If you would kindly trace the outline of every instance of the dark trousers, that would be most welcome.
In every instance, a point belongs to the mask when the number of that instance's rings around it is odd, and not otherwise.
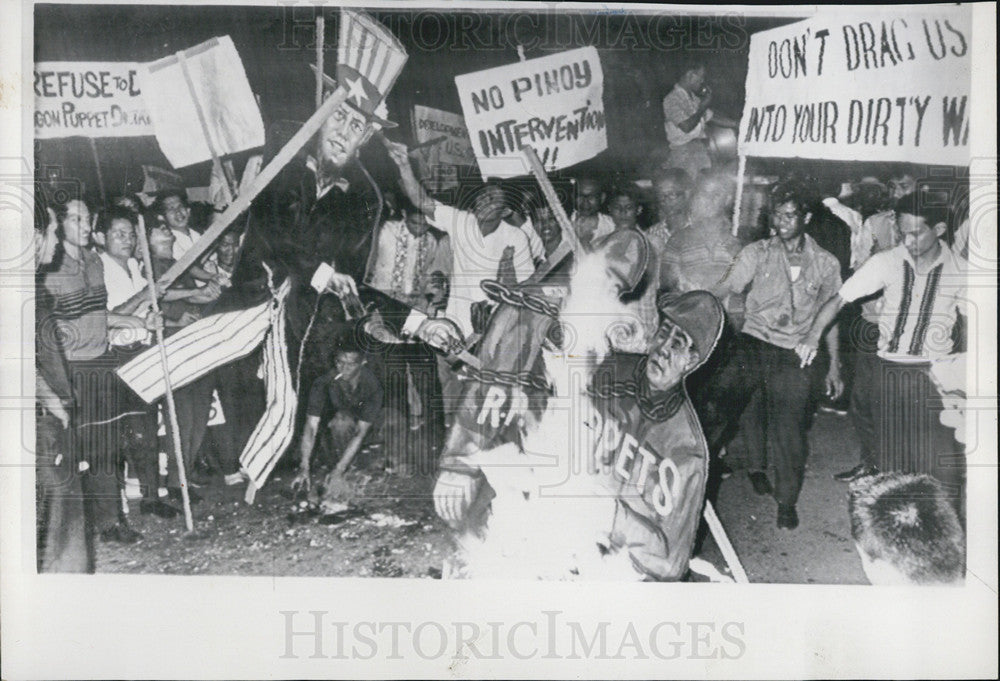
[[[156,425],[154,408],[142,401],[116,374],[115,370],[138,353],[134,350],[113,349],[108,353],[95,359],[68,362],[76,408],[70,442],[70,451],[77,460],[87,462],[88,469],[81,477],[87,515],[92,529],[101,530],[123,519],[121,495],[124,485],[123,464],[127,459],[135,470],[146,496],[155,496],[158,485],[158,449],[156,445]]]
[[[192,466],[206,434],[212,400],[212,394],[214,386],[214,374],[209,374],[184,387],[173,391],[176,409],[182,456],[184,464],[185,476],[189,477]],[[180,488],[180,480],[172,433],[167,410],[163,409],[166,422],[165,450],[168,454],[167,487]]]
[[[940,422],[940,397],[928,374],[928,364],[904,364],[876,358],[871,371],[858,374],[858,380],[869,396],[878,396],[873,399],[874,433],[873,447],[876,464],[881,470],[932,475],[944,485],[960,516],[964,519],[964,495],[966,471],[965,457],[951,430]]]
[[[714,458],[735,434],[740,418],[746,407],[751,388],[748,379],[747,354],[741,351],[744,335],[739,333],[731,325],[726,324],[716,348],[708,360],[686,379],[686,385],[700,422],[709,447],[710,455]]]
[[[854,379],[850,388],[848,413],[860,444],[859,462],[866,466],[875,466],[877,447],[876,415],[881,408],[881,391],[872,389],[871,377],[877,373],[880,367],[877,351],[877,344],[879,336],[879,327],[860,316],[852,318],[847,334],[847,343],[854,353],[853,364],[853,373]]]
[[[156,498],[160,482],[159,477],[159,450],[157,439],[157,429],[156,404],[147,404],[116,376],[117,383],[116,396],[118,413],[124,415],[119,424],[118,430],[120,434],[117,441],[121,449],[120,456],[129,466],[130,475],[138,478],[143,496],[147,498]],[[146,350],[147,346],[137,345],[128,348],[112,347],[109,355],[116,368],[122,366]]]
[[[859,462],[866,466],[876,466],[878,457],[878,434],[876,420],[882,408],[882,392],[873,383],[873,379],[881,369],[880,361],[876,354],[866,352],[858,355],[855,365],[855,379],[850,397],[849,414],[860,444],[860,453]]]
[[[256,425],[266,408],[266,397],[262,379],[256,375],[262,359],[262,353],[258,350],[245,357],[218,368],[212,374],[226,423],[211,428],[210,433],[215,445],[210,461],[213,467],[225,476],[236,472],[240,469],[239,457]]]
[[[91,360],[69,362],[68,366],[77,408],[74,417],[69,450],[73,455],[73,466],[77,471],[81,462],[86,463],[86,470],[80,476],[90,532],[99,531],[116,523],[122,518],[121,490],[122,486],[121,445],[125,424],[119,407],[125,400],[124,392],[129,390],[114,374],[116,366],[113,357],[107,355]]]
[[[775,497],[780,504],[796,505],[803,482],[806,459],[808,455],[807,434],[809,418],[812,368],[800,368],[800,360],[794,350],[778,347],[744,334],[741,350],[745,358],[742,363],[747,369],[748,388],[751,395],[746,415],[742,422],[751,469],[765,469],[769,463],[774,469]]]
[[[40,414],[36,420],[36,431],[37,541],[38,572],[69,573],[93,572],[93,544],[87,534],[80,477],[69,454],[70,431],[63,428],[57,419],[49,415]]]

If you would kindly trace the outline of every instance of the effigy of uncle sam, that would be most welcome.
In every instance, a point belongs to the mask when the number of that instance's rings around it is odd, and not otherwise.
[[[547,282],[506,286],[490,280],[482,286],[498,304],[481,341],[479,370],[465,369],[468,385],[443,452],[434,498],[437,512],[455,531],[458,550],[445,564],[446,577],[611,580],[679,580],[686,575],[703,504],[708,462],[708,449],[682,380],[710,357],[722,329],[723,311],[715,297],[703,291],[689,293],[661,305],[661,322],[647,355],[609,353],[609,338],[632,321],[619,298],[637,285],[648,259],[648,244],[639,233],[618,233],[596,252],[580,257],[567,287]]]
[[[364,315],[355,281],[364,271],[364,257],[355,255],[371,232],[365,173],[355,170],[358,151],[379,129],[396,125],[386,119],[385,99],[409,57],[400,43],[386,28],[364,13],[341,11],[336,80],[324,77],[326,98],[322,105],[209,230],[217,234],[252,202],[246,246],[233,277],[234,285],[217,303],[216,314],[204,318],[165,342],[175,388],[191,383],[215,368],[245,356],[266,339],[264,376],[267,395],[265,411],[240,457],[241,467],[249,481],[247,500],[263,485],[293,437],[298,385],[307,385],[327,368],[328,353],[302,352],[307,342],[324,348],[352,319]],[[118,371],[125,381],[148,402],[161,397],[164,383],[152,350]],[[320,293],[336,292],[344,308],[320,315]],[[316,142],[304,163],[292,158],[308,139]],[[181,356],[200,347],[214,350],[196,357]],[[264,266],[269,286],[258,285]],[[190,370],[183,374],[176,368],[183,360]],[[311,324],[320,316],[327,322]]]
[[[396,128],[397,124],[387,119],[388,113],[385,100],[408,58],[404,48],[386,28],[367,15],[342,9],[338,47],[337,80],[322,73],[325,97],[341,86],[349,91],[344,103],[325,120],[319,133],[315,159],[310,163],[316,179],[316,201],[338,184],[343,170],[377,131],[387,128]],[[358,295],[355,277],[350,273],[337,270],[336,263],[325,262],[316,269],[311,284],[318,291],[332,291],[342,298]]]
[[[327,190],[346,183],[346,169],[362,147],[374,136],[381,137],[382,129],[397,128],[397,124],[389,120],[385,100],[408,58],[404,48],[386,28],[367,15],[342,9],[338,48],[337,80],[321,73],[326,97],[340,86],[349,91],[344,104],[325,121],[319,133],[315,159],[309,164],[316,177],[316,203],[306,209],[311,213],[325,212],[331,214],[342,212],[334,205],[323,211],[322,200]],[[381,317],[366,310],[358,296],[357,280],[364,276],[366,261],[356,255],[369,249],[353,248],[352,238],[341,229],[323,230],[325,235],[341,241],[342,245],[330,244],[338,253],[332,258],[325,258],[315,269],[310,285],[319,293],[332,292],[341,298],[347,318],[365,316],[364,329],[383,341],[394,334],[386,331]],[[451,336],[441,337],[440,322],[425,319],[408,333],[430,342],[436,347],[447,347]],[[326,250],[321,245],[315,250],[321,254]],[[363,240],[372,230],[366,227]]]

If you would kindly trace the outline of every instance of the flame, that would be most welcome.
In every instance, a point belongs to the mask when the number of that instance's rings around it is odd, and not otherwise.
[[[574,346],[559,353],[543,352],[546,371],[555,393],[542,417],[526,426],[523,450],[510,443],[472,455],[470,462],[479,466],[496,493],[486,528],[481,536],[459,536],[460,560],[466,577],[573,580],[639,580],[642,576],[634,569],[627,551],[609,551],[610,533],[617,500],[608,475],[602,475],[593,456],[596,433],[588,426],[593,407],[585,391],[596,368],[609,352],[608,337],[628,326],[634,320],[618,298],[618,290],[601,252],[580,258],[570,284],[570,290],[559,317],[568,330]]]

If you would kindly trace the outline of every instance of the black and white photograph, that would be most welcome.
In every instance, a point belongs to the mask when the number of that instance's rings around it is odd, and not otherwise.
[[[400,678],[404,677],[991,678],[997,674],[996,222],[996,4],[740,6],[489,2],[346,4],[296,1],[255,4],[6,3],[0,107],[12,134],[0,156],[3,385],[3,678]]]

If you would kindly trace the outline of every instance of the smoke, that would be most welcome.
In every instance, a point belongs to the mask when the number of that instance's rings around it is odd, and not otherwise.
[[[491,514],[483,536],[465,535],[459,539],[466,577],[571,580],[639,580],[627,552],[608,552],[609,536],[616,508],[615,485],[611,476],[601,474],[600,457],[595,455],[598,434],[591,402],[585,392],[596,368],[609,352],[608,338],[630,327],[634,320],[618,298],[618,287],[601,252],[580,259],[559,317],[567,339],[562,351],[542,350],[547,376],[555,391],[539,421],[526,424],[522,449],[512,443],[474,454],[471,462],[478,465],[495,491]]]

